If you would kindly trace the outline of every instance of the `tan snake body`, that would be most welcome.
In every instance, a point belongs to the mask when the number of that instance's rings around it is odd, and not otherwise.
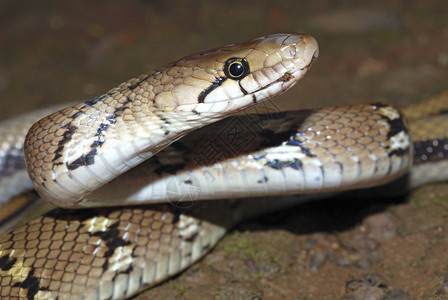
[[[273,35],[188,56],[157,70],[125,82],[101,96],[55,113],[37,122],[30,130],[25,141],[25,155],[29,172],[35,188],[43,198],[61,207],[83,207],[79,202],[94,190],[157,153],[171,143],[195,129],[217,121],[231,114],[284,92],[302,78],[318,54],[317,42],[311,36],[290,34],[286,35]]]
[[[72,198],[73,202],[80,206],[101,205],[118,205],[118,199],[128,199],[126,204],[140,203],[142,198],[149,197],[155,202],[169,200],[172,204],[157,204],[131,207],[97,208],[86,210],[55,210],[36,218],[0,237],[0,296],[5,299],[119,299],[128,297],[181,271],[205,254],[229,228],[242,219],[297,203],[300,199],[294,196],[272,199],[260,198],[190,202],[185,207],[177,205],[179,201],[194,201],[199,199],[256,196],[304,192],[329,191],[370,186],[389,181],[409,171],[412,159],[412,149],[406,124],[394,108],[378,104],[355,106],[270,114],[238,116],[204,128],[167,148],[135,169],[128,171],[119,183],[112,183],[91,194]],[[408,111],[414,143],[420,142],[414,157],[418,162],[412,169],[411,176],[425,166],[446,164],[448,148],[445,137],[447,118],[442,109],[416,116]],[[1,173],[13,175],[24,184],[5,195],[9,197],[29,188],[31,184],[26,179],[20,159],[24,130],[17,126],[17,132],[12,133],[0,126],[0,137],[5,137],[4,157],[10,155],[17,164],[17,168],[5,166]],[[443,122],[442,132],[421,130],[432,120]],[[160,147],[145,145],[143,153],[156,152]],[[29,116],[30,124],[47,112],[43,111]],[[202,100],[213,93],[204,85],[203,90],[208,91],[196,100]],[[164,127],[161,135],[169,135],[177,129]],[[439,173],[435,179],[425,175],[425,180],[447,180]],[[18,122],[26,126],[25,118],[7,123],[10,127]],[[91,153],[90,140],[83,149],[84,153]],[[229,133],[236,133],[246,139],[229,138]],[[303,66],[307,68],[314,56],[313,52]],[[173,119],[169,112],[175,106],[168,106],[164,112]],[[63,110],[62,114],[74,116],[76,112]],[[0,180],[0,188],[12,182]],[[38,189],[43,195],[47,194],[38,182]],[[120,88],[135,84],[134,79]],[[187,197],[178,190],[189,190]],[[439,141],[430,147],[425,142]],[[137,178],[145,178],[149,180],[136,182]],[[76,107],[81,111],[85,109],[82,104]],[[160,115],[152,120],[163,121]],[[104,124],[110,114],[99,123]],[[415,175],[412,184],[419,178]]]

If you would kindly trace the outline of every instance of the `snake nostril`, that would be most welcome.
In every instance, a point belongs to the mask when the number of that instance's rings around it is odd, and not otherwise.
[[[283,57],[287,59],[293,59],[296,54],[296,47],[292,45],[288,45],[290,46],[286,46],[280,49],[280,52]]]

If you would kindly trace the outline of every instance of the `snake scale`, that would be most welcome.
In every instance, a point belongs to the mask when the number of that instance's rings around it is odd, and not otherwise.
[[[39,198],[34,192],[25,192],[33,186],[42,198],[62,207],[87,209],[56,209],[30,220],[0,237],[0,298],[5,299],[118,299],[127,298],[178,273],[196,261],[211,249],[230,227],[245,218],[291,205],[307,197],[292,196],[298,193],[328,192],[378,185],[407,174],[411,186],[448,178],[447,163],[448,144],[445,138],[448,105],[446,100],[435,97],[404,111],[410,125],[395,108],[379,103],[288,112],[241,113],[231,118],[226,117],[286,91],[302,78],[318,54],[317,42],[311,36],[300,34],[277,34],[189,56],[150,73],[128,81],[98,97],[63,109],[37,122],[42,117],[60,108],[40,111],[0,124],[1,149],[0,206],[0,226],[21,213],[25,206]],[[290,195],[270,200],[269,195]],[[27,179],[24,156],[31,180]]]

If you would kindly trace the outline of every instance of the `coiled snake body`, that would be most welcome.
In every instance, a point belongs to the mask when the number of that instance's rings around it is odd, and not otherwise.
[[[274,35],[189,56],[160,69],[124,83],[101,96],[56,112],[34,124],[28,133],[25,142],[25,157],[33,186],[44,199],[66,208],[121,206],[83,210],[57,209],[33,219],[0,237],[0,297],[7,299],[115,299],[126,298],[183,270],[204,255],[230,227],[243,218],[296,203],[298,197],[292,196],[273,200],[259,196],[332,191],[376,185],[390,181],[410,171],[413,156],[422,160],[412,168],[412,175],[422,166],[446,164],[446,142],[442,133],[430,139],[440,141],[434,149],[443,154],[433,157],[421,143],[414,155],[408,128],[399,111],[389,106],[374,104],[300,111],[242,115],[221,121],[225,117],[283,92],[301,79],[317,56],[317,43],[312,37],[300,34]],[[0,188],[18,181],[22,183],[0,195],[1,203],[31,187],[23,169],[21,146],[25,132],[24,128],[49,111],[40,111],[16,121],[5,122],[0,133],[6,139],[3,155],[5,163],[2,172],[9,179],[0,181]],[[437,112],[415,117],[417,123],[439,118],[446,123],[446,116]],[[199,201],[185,206],[179,202],[226,198],[234,200]],[[421,124],[412,130],[414,141],[419,138]],[[213,122],[180,141],[176,141],[191,131]],[[124,206],[168,201],[172,203]],[[17,132],[8,132],[12,126]],[[241,200],[237,198],[260,197]]]

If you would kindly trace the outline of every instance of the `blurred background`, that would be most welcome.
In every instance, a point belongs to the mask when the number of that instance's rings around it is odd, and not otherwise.
[[[191,0],[77,1],[43,0],[39,1],[1,0],[0,8],[0,120],[52,104],[91,98],[130,78],[141,74],[191,53],[278,32],[303,32],[313,35],[320,43],[320,57],[300,84],[277,100],[277,105],[282,109],[381,101],[403,106],[433,94],[448,86],[448,2],[444,0],[418,1],[408,0],[324,0],[308,1],[286,0],[275,1],[261,0],[195,1]],[[323,266],[311,268],[315,243],[331,250],[335,227],[322,227],[302,214],[309,208],[308,215],[316,213],[312,208],[300,206],[301,222],[296,215],[278,216],[267,226],[259,220],[241,226],[221,243],[211,256],[178,278],[143,295],[141,299],[199,299],[335,299],[347,293],[349,279],[367,272],[377,272],[387,279],[387,289],[402,291],[400,299],[432,299],[444,291],[448,275],[446,233],[430,235],[426,230],[447,224],[443,203],[425,199],[410,200],[382,209],[393,222],[393,238],[384,245],[371,247],[381,258],[366,266],[349,263],[343,267],[331,261],[328,250],[325,254]],[[346,207],[334,205],[338,211],[317,218],[331,219],[335,224],[346,219]],[[432,193],[435,199],[447,199],[447,188],[440,185],[421,192],[426,196]],[[399,225],[410,227],[418,226],[416,235],[397,235]],[[353,235],[363,219],[358,217],[345,228]],[[241,257],[241,240],[246,240],[253,254]],[[352,214],[367,211],[371,208],[361,207]],[[311,229],[296,233],[300,225]],[[270,240],[276,241],[272,246],[264,245]],[[414,218],[421,221],[402,224]],[[421,206],[431,211],[422,214]],[[397,213],[401,208],[405,210],[404,215]],[[426,200],[425,205],[414,205]],[[309,239],[316,241],[307,246]]]

